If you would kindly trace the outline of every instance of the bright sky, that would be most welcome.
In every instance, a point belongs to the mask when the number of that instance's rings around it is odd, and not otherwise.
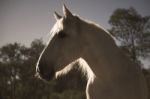
[[[48,38],[47,39],[47,34],[48,34],[55,21],[53,17],[53,12],[56,11],[62,14],[62,1],[66,3],[67,7],[74,13],[78,14],[79,15],[83,18],[94,21],[101,25],[102,26],[107,29],[110,27],[108,23],[109,18],[113,11],[118,8],[125,8],[134,7],[141,15],[145,16],[150,15],[150,0],[0,0],[0,47],[8,43],[19,42],[26,45],[27,46],[29,46],[32,41],[36,38],[41,38],[46,42]]]

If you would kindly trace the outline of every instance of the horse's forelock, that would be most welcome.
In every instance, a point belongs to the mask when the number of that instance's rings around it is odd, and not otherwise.
[[[57,21],[56,22],[52,29],[51,30],[49,34],[49,39],[48,44],[52,39],[53,37],[61,31],[63,30],[63,24],[62,20],[63,22],[63,18]]]

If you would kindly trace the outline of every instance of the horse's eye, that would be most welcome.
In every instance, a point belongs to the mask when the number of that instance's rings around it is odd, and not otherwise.
[[[63,38],[67,37],[67,34],[62,31],[58,33],[58,37],[61,38]]]

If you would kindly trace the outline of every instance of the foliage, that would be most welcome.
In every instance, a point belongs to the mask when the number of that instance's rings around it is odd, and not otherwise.
[[[127,9],[123,9],[119,8],[114,11],[110,18],[109,22],[112,27],[111,27],[110,31],[121,43],[121,47],[127,49],[130,54],[129,54],[131,58],[133,61],[137,61],[138,57],[146,57],[150,51],[150,44],[149,46],[150,40],[150,16],[147,16],[143,17],[139,14],[138,13],[135,9],[131,7],[132,8]]]
[[[148,99],[150,99],[150,69],[145,70],[147,69],[143,69],[143,73],[147,82],[148,90],[149,95],[148,93]]]
[[[46,83],[41,80],[34,77],[35,71],[35,66],[38,58],[45,45],[44,45],[42,40],[38,39],[37,39],[32,42],[30,47],[28,48],[18,43],[10,44],[8,44],[4,46],[0,49],[0,78],[1,76],[0,85],[0,99],[27,99],[25,98],[32,99],[66,99],[66,97],[70,99],[84,99],[81,97],[85,97],[85,95],[83,91],[85,87],[86,82],[81,74],[77,69],[73,69],[72,72],[69,72],[69,76],[60,77],[58,80],[53,81],[50,83]]]

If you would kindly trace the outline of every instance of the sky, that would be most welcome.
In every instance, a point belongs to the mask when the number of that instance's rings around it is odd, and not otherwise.
[[[65,3],[72,13],[74,13],[82,17],[83,18],[93,21],[99,24],[103,27],[107,29],[111,28],[110,27],[108,23],[109,18],[115,9],[120,8],[125,8],[134,7],[137,11],[137,12],[143,16],[149,16],[150,14],[150,0],[0,0],[0,47],[9,43],[11,43],[18,42],[27,46],[29,46],[31,42],[35,39],[39,39],[40,38],[44,40],[45,43],[48,39],[48,34],[50,31],[52,27],[55,22],[55,20],[53,16],[53,12],[56,11],[61,14],[62,14],[62,3]]]

